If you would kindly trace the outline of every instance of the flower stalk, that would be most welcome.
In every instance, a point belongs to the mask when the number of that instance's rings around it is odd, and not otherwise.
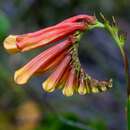
[[[108,22],[102,14],[101,15],[102,19],[103,17],[104,23],[104,27],[109,33],[115,41],[116,44],[120,50],[123,61],[124,67],[125,76],[127,88],[127,98],[126,105],[127,103],[126,108],[126,112],[127,118],[128,130],[130,130],[130,84],[129,69],[129,65],[128,58],[125,48],[126,37],[122,34],[119,34],[119,30],[116,24],[114,17],[112,17],[113,19],[113,25],[110,25],[109,20]]]

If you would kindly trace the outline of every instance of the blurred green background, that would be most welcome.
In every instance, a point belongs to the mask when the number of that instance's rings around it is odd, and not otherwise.
[[[130,57],[130,0],[0,0],[0,71],[0,130],[73,130],[71,129],[80,130],[125,130],[126,128],[125,106],[126,100],[126,91],[123,67],[120,52],[114,42],[108,34],[108,33],[103,30],[98,30],[96,29],[86,34],[81,41],[79,53],[81,63],[87,72],[96,79],[108,79],[112,77],[114,82],[112,89],[106,92],[98,94],[90,94],[83,96],[76,95],[68,98],[62,95],[61,91],[56,91],[51,94],[46,93],[42,90],[41,85],[42,82],[47,76],[36,77],[23,87],[16,85],[13,80],[13,75],[14,71],[22,66],[34,56],[44,49],[40,49],[22,54],[10,55],[3,48],[3,39],[10,34],[21,34],[37,30],[54,24],[66,18],[79,14],[88,14],[92,15],[94,14],[100,19],[99,13],[102,12],[110,21],[114,15],[120,28],[126,32],[128,36],[126,48]]]

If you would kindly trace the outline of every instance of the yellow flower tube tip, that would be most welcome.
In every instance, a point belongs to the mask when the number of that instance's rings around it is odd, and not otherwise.
[[[81,95],[85,95],[87,92],[86,86],[85,86],[84,73],[83,76],[81,72],[80,83],[79,84],[78,93]]]
[[[91,90],[93,93],[99,93],[99,91],[97,87],[93,86]]]
[[[12,53],[16,53],[20,51],[17,47],[16,42],[17,42],[16,39],[17,36],[15,35],[9,35],[4,41],[3,43],[4,47],[7,51],[7,52]]]
[[[20,68],[22,69],[18,69],[15,73],[14,76],[14,80],[17,84],[22,85],[26,84],[30,76],[27,71],[26,73],[24,70],[24,68]]]
[[[73,95],[74,91],[73,87],[71,86],[68,86],[64,87],[62,91],[63,95],[68,96],[68,97]]]
[[[80,86],[78,89],[78,93],[81,95],[85,95],[87,92],[86,88],[84,87],[86,86]]]
[[[48,79],[42,83],[42,87],[46,92],[50,92],[50,93],[54,91],[55,89],[56,84],[52,81],[52,80]]]

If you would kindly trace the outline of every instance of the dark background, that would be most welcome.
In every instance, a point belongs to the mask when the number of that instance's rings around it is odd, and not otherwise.
[[[120,28],[125,32],[127,32],[127,43],[126,48],[130,56],[130,0],[0,0],[0,70],[0,130],[73,130],[71,129],[80,130],[125,130],[126,128],[125,112],[126,92],[123,65],[119,50],[113,40],[106,31],[97,29],[86,33],[80,43],[79,55],[82,65],[91,76],[97,79],[106,79],[113,78],[113,88],[106,92],[98,94],[90,94],[83,96],[77,95],[70,97],[66,97],[62,95],[61,91],[56,91],[50,94],[44,92],[41,87],[41,82],[48,76],[34,77],[29,83],[23,87],[16,85],[13,80],[13,73],[33,57],[41,52],[43,49],[39,49],[24,53],[24,54],[9,55],[3,48],[3,40],[10,34],[21,34],[37,30],[57,23],[69,17],[79,14],[85,14],[96,15],[99,20],[100,18],[99,12],[101,12],[105,15],[107,19],[111,21],[113,15],[114,16]]]

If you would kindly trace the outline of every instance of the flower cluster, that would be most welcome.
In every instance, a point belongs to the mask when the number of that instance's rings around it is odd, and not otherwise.
[[[81,66],[78,56],[78,52],[79,42],[82,35],[84,31],[88,29],[89,25],[95,25],[96,23],[96,18],[92,16],[84,15],[79,15],[67,19],[53,26],[42,29],[39,31],[34,32],[21,35],[11,35],[6,38],[4,42],[4,46],[7,50],[8,52],[12,53],[23,52],[40,47],[43,47],[49,44],[51,44],[57,41],[62,40],[62,41],[44,51],[34,58],[21,68],[15,72],[14,79],[16,83],[21,85],[27,83],[28,80],[33,76],[38,74],[42,74],[48,71],[52,72],[50,76],[44,81],[42,85],[44,90],[48,92],[52,92],[57,88],[62,89],[63,94],[67,96],[72,96],[74,92],[77,92],[82,95],[92,92],[95,93],[102,91],[106,91],[107,89],[112,87],[112,80],[106,81],[100,81],[93,79],[87,74],[85,72]]]

